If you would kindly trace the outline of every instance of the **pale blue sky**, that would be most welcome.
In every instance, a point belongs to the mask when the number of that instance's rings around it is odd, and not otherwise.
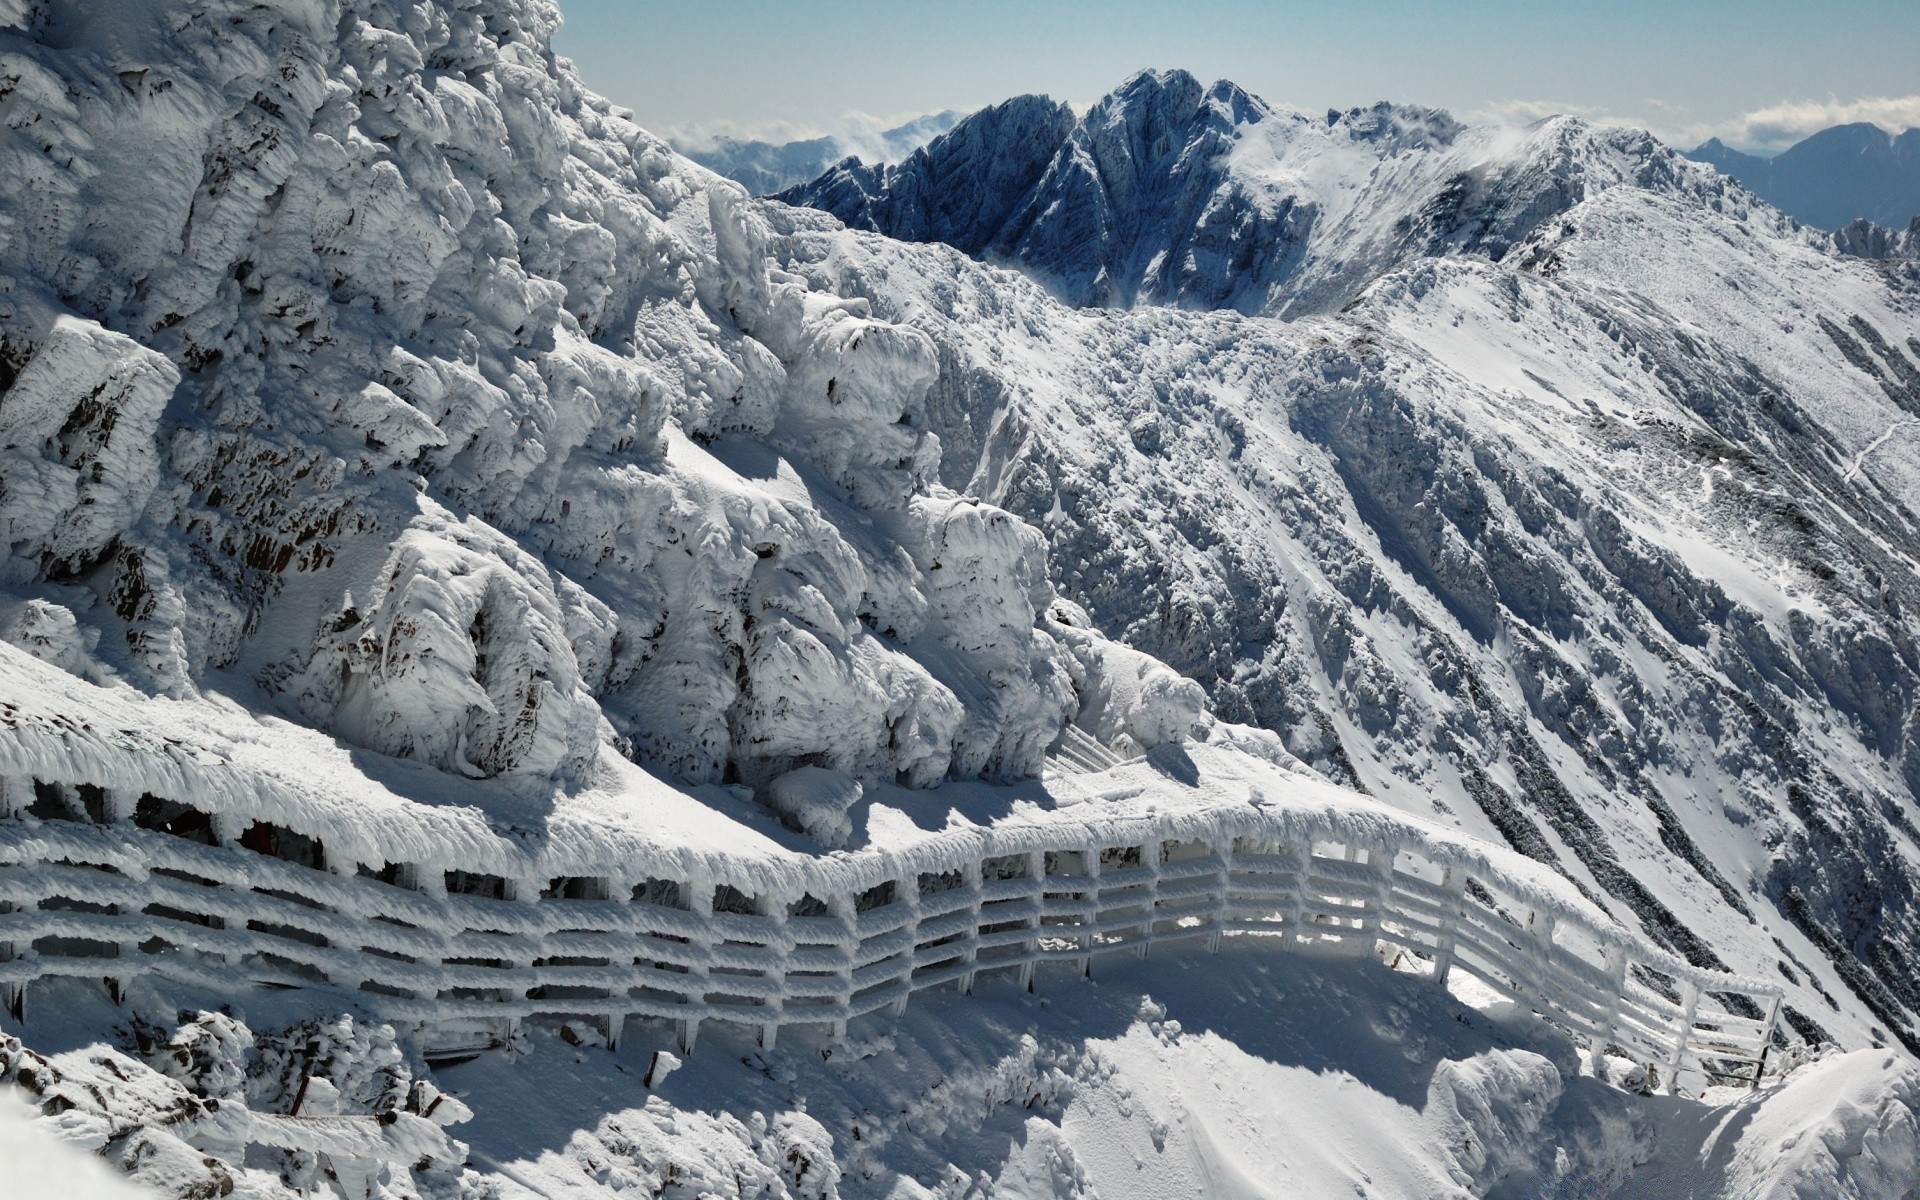
[[[1192,0],[1095,4],[1064,0],[560,0],[568,21],[557,47],[578,62],[588,82],[659,131],[705,127],[798,134],[835,128],[850,112],[895,117],[953,107],[969,109],[1027,91],[1090,102],[1141,66],[1184,67],[1205,79],[1228,77],[1271,101],[1317,111],[1386,99],[1441,105],[1460,115],[1568,111],[1642,124],[1686,145],[1714,132],[1739,145],[1778,141],[1843,119],[1874,119],[1885,125],[1920,124],[1920,4],[1913,0],[1835,0],[1828,2],[1521,3],[1516,0],[1302,3],[1291,0]]]

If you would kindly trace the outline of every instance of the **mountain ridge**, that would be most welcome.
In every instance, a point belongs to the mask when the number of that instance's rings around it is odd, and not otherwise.
[[[1715,137],[1685,153],[1687,157],[1714,165],[1772,204],[1809,225],[1835,231],[1862,219],[1898,231],[1920,216],[1920,128],[1894,134],[1869,123],[1853,123],[1816,132],[1773,157],[1761,157],[1734,150]]]
[[[1392,264],[1435,252],[1472,252],[1496,257],[1587,191],[1627,181],[1713,193],[1722,186],[1641,132],[1591,128],[1572,118],[1553,118],[1523,130],[1469,129],[1439,110],[1383,104],[1315,117],[1274,107],[1225,80],[1206,87],[1188,72],[1140,71],[1089,109],[1064,135],[1056,122],[1043,137],[995,136],[1005,113],[1049,106],[1044,98],[1027,97],[974,117],[893,168],[843,164],[812,183],[778,195],[785,202],[820,208],[851,225],[911,241],[941,240],[983,260],[1027,270],[1071,305],[1124,308],[1149,303],[1289,316],[1338,310]],[[1024,166],[1001,181],[947,168],[950,144],[1002,140],[1000,153]],[[938,208],[946,196],[993,194],[993,203],[969,202],[982,218],[960,227],[930,225],[920,214]],[[1527,157],[1507,153],[1516,140],[1533,145]],[[981,155],[952,155],[963,169]]]

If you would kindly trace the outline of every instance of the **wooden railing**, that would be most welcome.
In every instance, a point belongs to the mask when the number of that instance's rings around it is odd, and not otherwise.
[[[1104,819],[1096,802],[1074,807],[1078,821],[972,831],[967,840],[892,858],[879,852],[805,860],[775,894],[747,863],[736,878],[695,880],[648,872],[531,880],[397,866],[326,863],[318,840],[256,823],[233,845],[212,845],[214,823],[149,796],[129,806],[64,785],[13,779],[0,792],[0,896],[0,999],[21,1016],[31,982],[56,976],[104,978],[114,990],[140,974],[229,987],[236,981],[345,989],[383,1019],[420,1023],[443,1053],[484,1044],[528,1016],[599,1018],[615,1043],[630,1016],[671,1020],[689,1051],[705,1021],[748,1025],[770,1046],[784,1025],[818,1023],[843,1036],[848,1020],[885,1008],[903,1009],[913,991],[950,984],[968,992],[983,973],[1006,973],[1031,987],[1038,965],[1059,962],[1086,973],[1103,955],[1144,954],[1163,943],[1261,937],[1278,950],[1382,958],[1441,982],[1463,970],[1559,1026],[1597,1052],[1612,1049],[1648,1066],[1670,1090],[1683,1073],[1756,1083],[1764,1073],[1782,993],[1766,984],[1689,966],[1514,862],[1403,820],[1354,820],[1351,813],[1251,802],[1162,818]],[[70,819],[34,818],[18,801],[31,795]]]

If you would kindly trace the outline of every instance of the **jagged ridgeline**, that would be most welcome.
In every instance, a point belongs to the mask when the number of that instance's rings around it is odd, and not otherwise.
[[[1638,133],[1560,117],[1523,128],[1467,128],[1431,111],[1386,105],[1309,117],[1177,72],[1143,72],[1079,116],[1034,96],[980,112],[896,167],[843,167],[787,197],[920,246],[846,232],[797,210],[780,216],[789,267],[933,335],[942,367],[928,404],[947,482],[1021,514],[1046,532],[1055,579],[1107,629],[1205,683],[1220,714],[1284,733],[1292,749],[1337,780],[1448,818],[1561,867],[1612,908],[1698,962],[1738,962],[1807,986],[1788,1014],[1809,1037],[1836,1031],[1842,1008],[1870,1004],[1869,1035],[1916,1041],[1920,758],[1920,301],[1912,234],[1856,225],[1835,236],[1801,228],[1726,178]]]

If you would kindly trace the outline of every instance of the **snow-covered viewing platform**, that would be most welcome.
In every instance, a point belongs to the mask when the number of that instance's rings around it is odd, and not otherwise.
[[[463,1053],[505,1040],[514,1021],[541,1015],[598,1018],[616,1042],[628,1018],[672,1019],[689,1050],[703,1021],[753,1026],[769,1046],[786,1024],[831,1026],[906,1003],[913,992],[1004,971],[1031,986],[1040,963],[1063,963],[1087,973],[1104,954],[1144,955],[1161,942],[1264,936],[1279,950],[1374,958],[1443,983],[1461,970],[1570,1031],[1595,1052],[1622,1050],[1671,1089],[1687,1073],[1699,1084],[1761,1080],[1781,996],[1763,982],[1692,967],[1624,929],[1562,877],[1528,859],[1337,789],[1307,772],[1201,744],[1172,745],[1101,771],[1070,768],[1026,785],[950,784],[932,793],[880,790],[857,848],[822,854],[723,787],[682,792],[617,759],[586,789],[544,796],[439,781],[440,795],[408,796],[413,775],[300,727],[104,691],[0,647],[9,671],[41,675],[0,713],[0,985],[20,1016],[33,980],[96,976],[117,992],[134,976],[345,990],[382,1017],[419,1026],[432,1052]]]

